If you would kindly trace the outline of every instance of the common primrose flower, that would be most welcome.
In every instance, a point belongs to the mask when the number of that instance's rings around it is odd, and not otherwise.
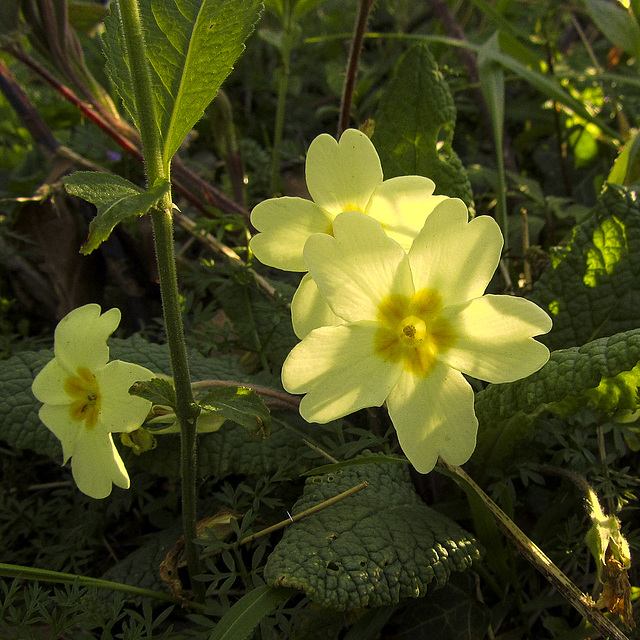
[[[433,196],[435,185],[432,180],[421,176],[402,176],[384,180],[380,160],[373,144],[365,134],[355,129],[347,129],[337,141],[328,134],[322,134],[313,140],[308,151],[305,168],[307,186],[313,201],[297,197],[282,197],[270,199],[260,203],[252,211],[251,222],[260,233],[251,239],[250,248],[261,263],[287,271],[307,272],[307,267],[303,258],[303,250],[308,237],[317,232],[331,234],[335,217],[344,211],[360,211],[380,222],[389,236],[407,250],[421,228],[427,215],[447,196]],[[307,275],[303,279],[292,303],[292,319],[295,332],[301,338],[318,325],[340,323],[320,297],[312,279]]]
[[[477,427],[473,390],[462,374],[495,383],[509,382],[530,375],[548,362],[549,349],[532,338],[551,330],[551,320],[544,311],[526,299],[502,295],[482,295],[498,265],[503,239],[496,221],[483,215],[469,222],[466,206],[455,198],[431,212],[408,252],[388,235],[379,223],[360,212],[344,212],[333,221],[333,235],[313,234],[304,247],[304,259],[319,290],[343,324],[315,328],[288,355],[281,375],[286,391],[305,395],[300,404],[300,414],[309,422],[325,423],[366,407],[386,404],[404,453],[420,473],[432,471],[439,455],[455,466],[467,462],[475,447]]]
[[[38,400],[44,403],[39,412],[40,420],[60,439],[63,450],[63,465],[71,458],[73,476],[79,490],[94,498],[104,498],[111,493],[113,483],[123,488],[130,487],[130,480],[121,458],[113,443],[111,432],[131,432],[138,429],[147,415],[152,404],[148,401],[127,393],[133,382],[151,379],[155,375],[146,368],[118,360],[109,362],[109,348],[106,341],[120,323],[120,310],[114,308],[102,314],[98,304],[88,304],[73,311],[62,319],[55,330],[54,359],[47,364],[36,377],[32,386],[33,393]]]

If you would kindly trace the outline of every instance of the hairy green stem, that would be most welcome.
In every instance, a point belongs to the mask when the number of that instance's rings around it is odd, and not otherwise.
[[[180,304],[173,241],[173,206],[170,192],[151,213],[166,331],[177,401],[176,413],[180,426],[181,434],[182,513],[185,543],[185,552],[192,588],[198,600],[204,600],[204,586],[194,578],[200,571],[200,564],[194,542],[197,536],[196,489],[196,421],[198,413],[192,394]],[[119,0],[123,30],[132,76],[136,110],[136,117],[142,144],[148,187],[154,185],[158,180],[170,180],[170,159],[164,159],[162,138],[157,126],[154,107],[154,97],[137,0]]]

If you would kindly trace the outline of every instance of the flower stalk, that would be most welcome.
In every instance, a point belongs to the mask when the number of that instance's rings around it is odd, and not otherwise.
[[[194,542],[196,535],[196,421],[198,410],[193,401],[180,306],[173,243],[173,203],[169,192],[151,213],[164,317],[177,400],[176,413],[181,429],[182,512],[185,541],[185,552],[192,588],[198,600],[204,600],[204,586],[193,579],[199,572],[199,561]],[[135,0],[120,0],[122,26],[130,64],[136,109],[136,117],[141,137],[148,188],[160,180],[170,180],[170,159],[164,159],[161,135],[157,127],[154,106],[154,97],[138,5]]]
[[[529,539],[505,513],[498,506],[474,481],[466,472],[459,467],[448,463],[440,457],[438,470],[452,476],[461,486],[465,492],[471,491],[478,496],[488,509],[502,532],[537,570],[549,581],[575,609],[586,620],[605,637],[617,640],[629,640],[626,635],[599,611],[590,596],[584,593],[563,573],[533,541]]]

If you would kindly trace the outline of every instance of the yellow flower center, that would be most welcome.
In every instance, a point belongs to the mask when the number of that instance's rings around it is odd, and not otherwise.
[[[412,297],[395,294],[386,297],[378,307],[377,319],[381,326],[376,332],[374,340],[374,348],[377,355],[387,362],[402,362],[405,370],[421,377],[427,377],[436,365],[436,356],[455,345],[456,336],[449,322],[441,316],[442,306],[440,295],[434,289],[424,289],[415,293]]]
[[[101,406],[101,395],[98,383],[93,373],[85,367],[79,367],[77,370],[77,376],[69,376],[64,383],[64,391],[73,399],[68,412],[73,420],[80,422],[84,420],[86,429],[92,429],[96,426]]]

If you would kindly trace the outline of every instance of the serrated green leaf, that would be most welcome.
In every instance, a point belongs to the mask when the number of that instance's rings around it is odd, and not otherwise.
[[[400,60],[394,77],[387,85],[375,117],[375,130],[372,138],[380,157],[386,179],[402,175],[421,175],[432,179],[436,185],[435,193],[460,198],[468,205],[472,204],[472,193],[467,175],[452,147],[456,115],[453,99],[445,80],[427,46],[421,42],[410,48]]]
[[[246,387],[221,387],[213,390],[200,399],[198,403],[202,408],[215,413],[225,418],[243,426],[253,435],[262,434],[265,439],[269,435],[271,423],[270,412],[258,394]]]
[[[129,391],[130,394],[136,396],[149,400],[153,405],[161,405],[169,407],[175,411],[177,402],[175,389],[173,384],[170,380],[163,378],[154,378],[148,381],[142,381],[134,384]]]
[[[351,610],[396,604],[403,598],[424,596],[428,585],[443,587],[452,571],[464,571],[480,555],[475,540],[455,523],[425,505],[415,491],[406,466],[395,464],[378,464],[362,466],[354,466],[307,480],[302,498],[293,506],[292,513],[299,513],[365,481],[370,484],[358,493],[288,526],[281,541],[270,555],[265,568],[265,579],[270,585],[291,587],[302,591],[313,601],[323,607],[336,610]]]
[[[89,235],[81,249],[81,253],[89,254],[107,239],[117,224],[131,217],[145,215],[170,189],[170,182],[165,180],[145,191],[141,189],[129,181],[118,176],[100,172],[77,172],[62,179],[67,191],[71,194],[84,199],[95,205],[97,209],[97,215],[91,222],[89,228]]]
[[[586,0],[587,9],[591,17],[603,34],[614,44],[622,49],[630,56],[637,56],[640,52],[640,27],[633,13],[625,9],[617,3],[611,3],[604,0]]]
[[[210,636],[208,640],[243,640],[249,636],[264,617],[271,613],[287,600],[296,592],[292,589],[277,589],[265,585],[254,589],[247,593],[237,602],[231,608],[222,618]]]
[[[157,120],[163,141],[163,161],[168,163],[215,95],[224,80],[232,70],[232,66],[244,49],[244,42],[253,30],[262,9],[261,0],[142,0],[139,5],[154,93]],[[104,41],[110,73],[129,112],[136,118],[130,71],[127,65],[120,21],[115,13],[113,18],[105,22],[107,32]]]
[[[104,21],[104,31],[102,35],[103,50],[106,57],[108,74],[126,110],[133,121],[137,124],[138,121],[133,90],[133,83],[127,56],[124,53],[126,49],[121,24],[121,19],[118,2],[111,2],[109,7],[110,13]]]
[[[631,371],[640,361],[640,328],[593,341],[583,346],[553,352],[548,363],[540,370],[527,378],[506,384],[490,384],[476,396],[475,409],[479,422],[478,443],[471,461],[485,468],[498,466],[513,450],[516,445],[530,438],[536,417],[545,409],[578,399],[586,405],[586,398],[605,380],[612,380],[621,373]]]
[[[637,327],[640,314],[640,204],[634,194],[611,184],[601,196],[589,219],[575,228],[570,243],[552,254],[552,262],[535,285],[531,299],[552,315],[553,327],[550,333],[537,339],[553,349],[584,344],[599,337],[612,335]]]

